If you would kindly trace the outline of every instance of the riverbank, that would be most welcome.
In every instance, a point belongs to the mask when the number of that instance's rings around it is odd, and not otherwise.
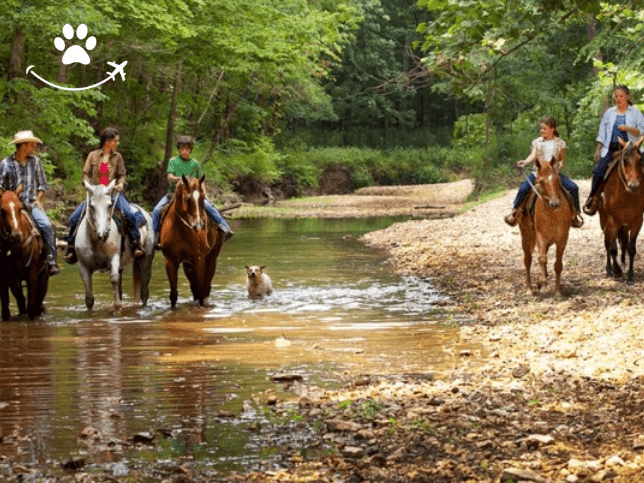
[[[249,477],[255,481],[427,481],[435,482],[473,481],[571,481],[644,482],[644,423],[640,415],[644,405],[644,338],[642,334],[644,267],[636,262],[635,283],[605,278],[603,237],[597,217],[585,217],[585,226],[571,232],[565,255],[562,279],[564,298],[556,299],[552,291],[552,256],[550,260],[550,288],[538,296],[526,295],[519,229],[506,226],[502,216],[508,212],[515,191],[452,218],[405,222],[363,237],[364,243],[389,250],[395,271],[430,278],[449,298],[447,309],[468,313],[474,322],[461,328],[461,340],[487,344],[489,351],[485,365],[471,363],[468,352],[460,354],[460,365],[433,381],[407,377],[391,380],[368,376],[337,391],[314,391],[301,397],[298,405],[307,424],[320,427],[321,439],[333,454],[311,459],[295,452],[284,460],[285,470],[255,472]],[[588,181],[579,181],[582,200],[590,190]],[[239,476],[235,481],[243,481],[248,475]]]

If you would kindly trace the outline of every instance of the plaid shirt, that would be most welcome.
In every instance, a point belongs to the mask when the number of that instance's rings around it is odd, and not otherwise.
[[[3,160],[0,166],[1,180],[2,189],[15,191],[18,185],[22,184],[23,188],[20,197],[24,204],[33,205],[37,198],[37,191],[46,191],[47,187],[46,179],[43,167],[39,158],[32,155],[28,156],[25,166],[12,155]]]

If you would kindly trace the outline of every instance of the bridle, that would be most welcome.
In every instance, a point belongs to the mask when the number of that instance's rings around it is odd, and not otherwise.
[[[624,163],[625,163],[625,155],[628,148],[630,148],[629,151],[638,149],[633,145],[630,141],[624,148],[620,149],[618,159],[618,172],[625,189],[630,193],[634,193],[634,191],[630,188],[628,183],[626,179],[626,175]]]

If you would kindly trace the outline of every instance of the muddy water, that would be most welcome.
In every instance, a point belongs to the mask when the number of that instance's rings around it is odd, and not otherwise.
[[[167,279],[159,253],[155,261],[150,304],[145,310],[131,303],[129,270],[124,284],[126,308],[113,314],[108,274],[95,274],[94,288],[98,306],[90,316],[85,309],[83,288],[76,267],[65,266],[61,274],[52,280],[46,303],[49,314],[34,323],[16,318],[0,325],[0,457],[39,469],[81,455],[90,464],[102,464],[122,460],[192,457],[218,470],[249,465],[270,450],[253,446],[251,432],[243,430],[249,421],[262,417],[261,413],[242,412],[242,402],[273,394],[282,399],[294,396],[269,378],[272,373],[283,371],[300,374],[308,384],[330,385],[337,374],[379,374],[433,373],[453,364],[460,350],[454,316],[435,309],[440,296],[427,281],[394,276],[385,262],[385,254],[368,248],[356,240],[361,234],[388,226],[395,220],[354,220],[235,221],[235,237],[223,248],[209,306],[200,309],[190,298],[187,281],[182,277],[178,309],[169,310]],[[262,301],[250,301],[244,288],[245,265],[264,265],[273,280],[275,294]],[[154,438],[151,444],[133,448],[133,437],[140,439]]]

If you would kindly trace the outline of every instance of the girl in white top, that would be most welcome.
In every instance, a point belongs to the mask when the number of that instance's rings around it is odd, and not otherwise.
[[[571,180],[560,173],[564,166],[565,162],[565,154],[566,144],[559,136],[556,119],[552,117],[546,117],[540,120],[540,132],[541,136],[533,141],[531,145],[531,153],[527,158],[516,163],[519,167],[523,168],[533,163],[533,171],[522,184],[519,189],[513,205],[513,212],[505,217],[505,222],[509,225],[514,227],[517,223],[517,214],[518,210],[525,199],[536,179],[536,167],[535,162],[537,159],[541,162],[548,162],[554,157],[556,161],[554,167],[555,171],[559,174],[562,184],[566,190],[570,192],[573,198],[575,213],[571,224],[574,228],[583,226],[583,220],[580,215],[580,205],[577,185]]]

